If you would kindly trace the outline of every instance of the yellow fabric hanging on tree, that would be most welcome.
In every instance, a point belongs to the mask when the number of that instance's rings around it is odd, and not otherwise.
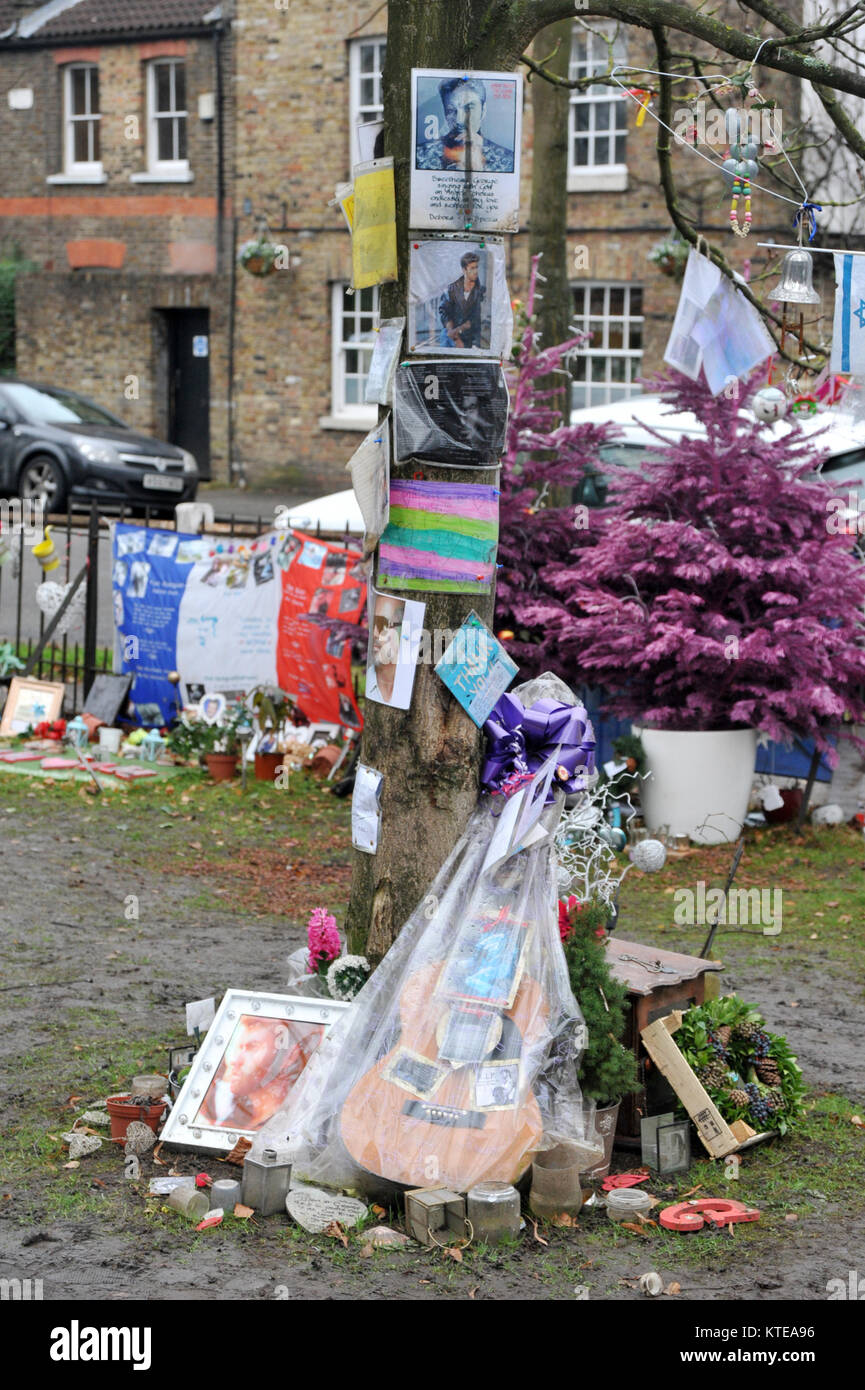
[[[385,158],[356,166],[354,173],[354,193],[352,242],[353,288],[361,289],[397,279],[397,257],[393,158]]]

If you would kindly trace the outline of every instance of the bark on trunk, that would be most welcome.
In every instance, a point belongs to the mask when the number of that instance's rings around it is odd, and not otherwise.
[[[432,663],[418,665],[410,710],[404,712],[367,702],[361,761],[383,773],[381,835],[376,855],[355,852],[347,928],[352,947],[378,963],[419,901],[463,829],[477,798],[481,735],[435,674]],[[507,22],[508,6],[485,0],[389,0],[387,53],[384,73],[385,149],[395,160],[399,282],[382,290],[382,314],[387,317],[405,314],[409,228],[409,155],[412,140],[410,78],[412,67],[515,69],[521,50]],[[425,628],[455,631],[472,609],[491,626],[494,596],[413,593],[409,597],[426,600]],[[421,467],[426,480],[453,480],[453,471],[424,464],[392,465],[392,477],[411,477]],[[497,475],[493,470],[478,470],[471,480],[493,484]]]
[[[530,239],[532,256],[543,253],[539,269],[546,282],[540,285],[542,297],[537,307],[537,321],[543,348],[552,346],[568,337],[572,314],[567,255],[567,187],[569,90],[555,86],[535,75],[530,84],[533,119],[532,193]],[[533,55],[536,62],[542,62],[551,54],[555,55],[545,65],[554,76],[568,78],[572,23],[570,19],[543,30],[534,44]],[[560,375],[541,379],[540,389],[556,391],[548,402],[564,417],[569,410],[569,383]]]

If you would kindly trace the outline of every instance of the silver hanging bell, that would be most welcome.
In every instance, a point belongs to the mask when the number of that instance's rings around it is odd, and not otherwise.
[[[770,291],[769,297],[779,302],[790,303],[816,304],[820,302],[820,295],[813,287],[812,281],[813,271],[813,260],[810,252],[801,248],[787,252],[781,267],[781,278],[774,290]]]

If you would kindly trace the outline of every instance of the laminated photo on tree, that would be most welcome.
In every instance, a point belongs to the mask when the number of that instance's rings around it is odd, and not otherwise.
[[[408,348],[410,352],[436,352],[485,355],[506,359],[510,352],[513,319],[505,272],[504,244],[475,240],[446,238],[415,240],[410,243],[409,308]]]

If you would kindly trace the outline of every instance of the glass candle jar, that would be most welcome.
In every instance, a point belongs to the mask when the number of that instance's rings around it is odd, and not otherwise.
[[[651,1200],[648,1193],[632,1188],[627,1189],[614,1189],[608,1193],[606,1201],[608,1218],[615,1223],[632,1220],[638,1215],[647,1216],[651,1209]]]
[[[487,1182],[478,1184],[467,1192],[467,1214],[472,1230],[473,1242],[494,1245],[505,1239],[518,1236],[520,1228],[520,1198],[515,1186],[501,1182]]]
[[[546,1219],[559,1214],[578,1215],[582,1205],[581,1166],[586,1166],[586,1154],[590,1151],[572,1146],[560,1145],[555,1148],[538,1154],[532,1165],[532,1182],[529,1200],[531,1210],[535,1216]],[[603,1152],[599,1149],[592,1152],[592,1161],[597,1162]]]
[[[189,1221],[199,1222],[205,1217],[210,1209],[210,1195],[203,1190],[193,1186],[182,1186],[174,1189],[168,1196],[166,1205],[185,1216]]]

